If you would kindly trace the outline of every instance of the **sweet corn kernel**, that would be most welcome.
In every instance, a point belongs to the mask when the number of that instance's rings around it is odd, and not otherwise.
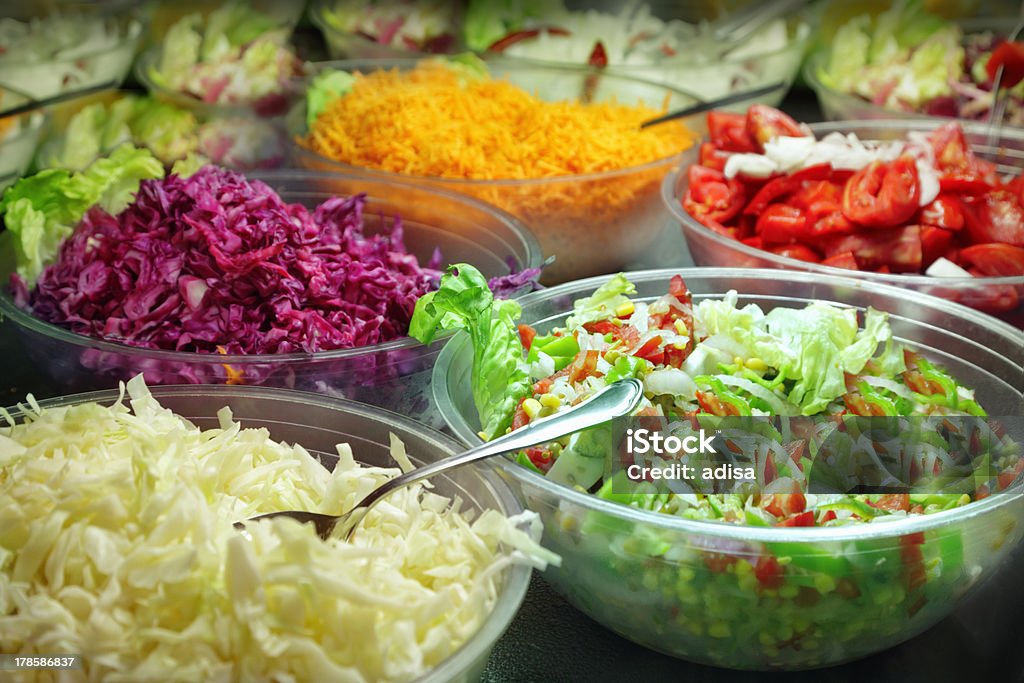
[[[528,398],[523,403],[523,409],[525,413],[530,419],[534,419],[538,416],[542,409],[542,406],[540,402],[533,398]]]
[[[735,356],[733,360],[733,364],[741,366],[745,365],[743,359],[738,356]]]
[[[621,320],[617,318],[613,318],[611,321],[613,325],[618,326],[616,327],[621,327],[623,324],[622,320]]]
[[[680,342],[677,342],[673,344],[673,347],[678,350],[685,350],[688,344]]]
[[[545,407],[552,408],[557,408],[561,405],[561,401],[556,395],[549,393],[542,395],[539,400],[541,404]]]
[[[762,359],[758,358],[748,358],[744,364],[746,368],[756,371],[763,371],[767,369],[767,365]]]
[[[486,433],[482,431],[478,431],[477,433],[479,437],[483,440],[487,441]]]
[[[681,335],[685,335],[689,333],[686,325],[682,319],[678,319],[674,321],[674,326],[677,333]]]
[[[632,301],[628,301],[616,307],[615,312],[616,316],[622,317],[629,316],[633,314],[635,310],[635,306]]]

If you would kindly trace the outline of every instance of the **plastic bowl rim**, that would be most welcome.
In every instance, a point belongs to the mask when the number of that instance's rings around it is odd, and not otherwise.
[[[431,446],[453,454],[461,452],[463,447],[456,439],[398,413],[355,401],[288,389],[256,386],[198,385],[168,385],[147,387],[156,399],[166,396],[220,397],[224,396],[284,401],[301,405],[311,405],[356,415],[360,418],[380,422],[427,440]],[[439,683],[450,680],[469,668],[493,647],[517,614],[528,589],[532,568],[525,564],[514,564],[509,567],[503,584],[491,611],[472,635],[454,652],[421,677],[415,679],[414,683]],[[510,517],[524,511],[521,503],[492,463],[477,463],[477,474],[487,482],[504,515]],[[107,389],[48,398],[37,402],[41,408],[56,408],[88,402],[111,402],[126,394],[117,389]],[[12,418],[17,418],[25,413],[19,404],[7,409]]]
[[[286,364],[315,361],[327,361],[361,357],[365,355],[419,347],[432,348],[452,335],[451,331],[440,334],[429,347],[408,336],[373,345],[327,351],[278,354],[214,354],[146,348],[79,334],[42,320],[18,307],[14,302],[4,282],[0,287],[0,319],[8,318],[17,325],[55,340],[101,351],[170,362],[185,363],[203,362],[239,365]],[[540,267],[543,259],[542,252],[535,236],[521,221],[505,211],[488,203],[455,192],[424,187],[416,183],[402,182],[397,184],[406,189],[431,192],[450,200],[456,201],[497,217],[521,237],[526,246],[529,262],[521,264],[524,269]],[[380,181],[361,174],[344,174],[298,169],[270,169],[247,173],[246,178],[266,181],[275,177],[310,177],[332,180],[343,179]]]
[[[498,466],[522,485],[536,488],[560,501],[639,524],[653,525],[667,531],[766,543],[777,542],[840,542],[856,540],[877,540],[949,527],[1024,499],[1024,487],[1012,493],[1000,493],[960,508],[891,522],[840,527],[805,527],[784,528],[735,525],[705,520],[692,520],[635,508],[605,500],[551,481],[545,477],[504,458],[497,458]],[[452,405],[448,391],[448,374],[456,356],[469,342],[468,334],[460,331],[450,339],[442,350],[432,371],[431,386],[434,401],[448,428],[467,445],[475,446],[484,443]],[[684,277],[728,277],[737,275],[733,268],[668,268],[627,272],[627,277],[634,281],[662,279],[666,282],[678,273]],[[949,303],[937,297],[922,295],[930,305],[942,307],[954,306],[952,312],[1024,343],[1024,333],[1003,322],[962,305]],[[595,289],[610,277],[605,275],[566,283],[527,295],[518,301],[524,308],[535,302]],[[906,296],[905,291],[893,286],[866,282],[856,278],[823,276],[805,272],[786,273],[809,284],[824,283],[863,289],[867,287],[881,294]],[[776,269],[753,269],[743,269],[742,276],[765,280],[778,280],[780,271]]]
[[[690,164],[681,163],[679,168],[665,176],[660,187],[663,203],[676,221],[688,230],[692,230],[703,238],[712,240],[717,245],[737,252],[745,256],[778,263],[785,270],[817,273],[840,277],[851,277],[885,285],[967,288],[1001,285],[1024,285],[1024,276],[937,277],[920,274],[888,274],[869,271],[854,271],[774,254],[720,234],[701,224],[683,209],[674,188],[690,165],[698,163],[695,156]],[[953,119],[933,117],[914,119],[850,120],[814,123],[809,126],[816,135],[847,131],[852,127],[879,127],[907,131],[923,128],[932,128],[951,121],[958,121],[966,132],[981,134],[988,129],[980,124]],[[1024,129],[1004,128],[1001,136],[1024,142]],[[682,156],[693,156],[693,150],[687,150]],[[691,159],[680,159],[685,163]]]
[[[640,173],[673,163],[698,144],[699,140],[694,131],[687,129],[694,137],[690,145],[679,152],[641,164],[618,169],[581,174],[563,175],[540,178],[524,178],[479,179],[416,175],[357,166],[332,159],[310,149],[297,140],[308,132],[303,121],[301,136],[289,130],[288,143],[293,152],[308,156],[317,161],[327,163],[343,171],[364,173],[391,180],[410,180],[421,184],[431,183],[443,186],[500,187],[539,186],[554,183],[571,183],[607,180],[623,176]],[[680,88],[650,80],[578,65],[541,64],[531,65],[523,63],[501,62],[499,66],[506,66],[512,69],[526,69],[591,74],[645,85],[696,102],[702,101],[696,95]],[[420,57],[403,57],[331,60],[312,63],[314,72],[329,68],[349,71],[374,67],[378,70],[413,66],[423,59],[430,59],[439,55],[425,55]],[[305,106],[304,97],[289,113],[289,117],[294,116],[296,109]]]

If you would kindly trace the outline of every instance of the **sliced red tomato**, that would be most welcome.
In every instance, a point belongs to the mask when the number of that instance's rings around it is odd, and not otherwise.
[[[600,355],[599,351],[592,349],[579,354],[570,365],[568,377],[570,382],[577,383],[590,376],[595,376],[598,374],[596,369],[598,360]]]
[[[533,341],[537,334],[536,330],[527,324],[519,324],[517,328],[522,346],[528,351],[531,347]]]
[[[531,463],[543,472],[548,472],[553,464],[554,460],[552,452],[550,449],[539,447],[533,447],[525,449],[525,454]]]
[[[819,524],[824,524],[830,521],[837,519],[837,513],[833,510],[828,510],[824,514],[819,521]]]
[[[1006,185],[1006,189],[1015,195],[1019,203],[1024,207],[1024,174],[1017,176]]]
[[[743,210],[744,215],[758,215],[770,204],[778,199],[801,189],[805,181],[814,181],[828,179],[831,173],[831,167],[827,164],[817,164],[787,175],[773,178],[762,186]]]
[[[520,400],[514,413],[511,428],[513,431],[528,424],[529,418],[527,415],[523,406],[526,399],[525,397]]]
[[[806,219],[802,211],[798,208],[787,204],[780,203],[768,206],[760,215],[757,221],[755,230],[769,249],[771,245],[791,244],[798,241],[803,237],[806,227]]]
[[[964,227],[965,221],[963,206],[962,202],[955,196],[950,194],[940,194],[937,198],[921,209],[920,223],[956,231]]]
[[[799,124],[792,118],[778,109],[765,105],[755,104],[748,108],[746,116],[746,128],[749,135],[754,141],[758,151],[763,151],[765,143],[775,137],[806,137],[809,133],[806,127]]]
[[[724,171],[726,161],[732,153],[727,151],[721,150],[712,142],[705,142],[700,145],[699,152],[699,164],[706,167],[720,171]]]
[[[960,251],[960,257],[962,261],[988,276],[1015,276],[1024,275],[1024,248],[1007,244],[995,243],[979,244],[965,248]]]
[[[692,304],[692,295],[687,286],[682,276],[677,274],[670,279],[669,290],[669,294],[677,299],[680,303],[688,305]]]
[[[1001,242],[1024,247],[1024,209],[1014,194],[1007,190],[996,190],[986,193],[983,197],[963,202],[967,233],[974,244],[982,243]]]
[[[774,589],[782,586],[784,570],[782,566],[775,557],[768,555],[764,555],[759,557],[754,567],[754,573],[762,589]]]
[[[910,511],[910,497],[908,493],[900,493],[898,494],[886,494],[882,496],[874,502],[869,502],[869,505],[876,508],[891,511]]]
[[[994,165],[979,159],[972,152],[967,142],[962,129],[958,123],[951,122],[934,129],[928,138],[933,150],[935,166],[940,175],[940,187],[943,192],[955,192],[965,194],[974,194],[983,193],[999,181]]]
[[[608,62],[607,53],[603,44],[601,41],[597,41],[588,58],[588,65],[590,66],[602,68],[607,66]]]
[[[745,190],[742,183],[734,179],[728,179],[719,171],[698,165],[691,165],[688,170],[689,187],[683,201],[683,208],[694,217],[707,225],[707,220],[721,224],[736,216],[743,207]]]
[[[706,119],[710,140],[719,150],[727,152],[741,152],[748,153],[758,151],[754,141],[747,131],[745,115],[729,112],[716,110],[707,113]]]
[[[647,360],[656,365],[660,365],[664,363],[664,351],[660,347],[662,340],[661,336],[655,336],[648,340],[635,351],[631,355]]]
[[[719,416],[738,415],[738,410],[730,404],[722,401],[711,392],[704,392],[699,390],[695,392],[698,403],[703,411],[710,414]]]
[[[860,225],[871,228],[885,228],[898,226],[910,219],[917,210],[920,189],[915,160],[907,154],[889,163],[875,161],[857,172],[847,183],[844,189],[842,204],[842,211],[846,218]]]
[[[740,241],[745,244],[749,246],[753,247],[757,249],[764,249],[764,241],[762,237],[755,235],[756,236],[741,239]]]
[[[1012,88],[1024,79],[1024,42],[1012,42],[1004,40],[993,50],[985,67],[986,72],[993,83],[1000,65],[1004,69],[1000,82],[1001,88]]]
[[[803,261],[812,262],[816,263],[821,261],[820,255],[808,246],[801,244],[789,244],[770,247],[766,250],[778,255]]]
[[[920,226],[912,225],[907,227],[881,231],[872,231],[838,237],[824,243],[826,257],[837,256],[845,252],[852,253],[860,269],[876,271],[885,265],[893,272],[920,272],[923,258]]]
[[[922,261],[921,266],[922,269],[927,269],[934,261],[948,253],[952,245],[954,234],[948,230],[941,228],[928,225],[923,227],[921,234]]]
[[[853,253],[849,251],[845,251],[823,260],[821,263],[829,266],[853,270],[859,270],[859,266]]]
[[[814,514],[812,511],[806,511],[787,518],[777,523],[776,526],[785,527],[810,527],[815,525]]]

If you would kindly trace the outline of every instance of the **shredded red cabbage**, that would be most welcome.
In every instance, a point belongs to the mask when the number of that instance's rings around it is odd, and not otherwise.
[[[164,179],[143,181],[135,201],[115,217],[94,206],[62,246],[57,261],[46,269],[30,294],[20,287],[20,302],[40,318],[82,334],[149,348],[232,354],[264,354],[319,351],[366,346],[405,336],[417,297],[436,287],[440,273],[421,266],[403,245],[401,221],[396,217],[389,235],[366,236],[363,232],[365,196],[329,199],[312,211],[299,204],[287,204],[266,184],[214,166],[206,166],[187,179],[172,175]]]

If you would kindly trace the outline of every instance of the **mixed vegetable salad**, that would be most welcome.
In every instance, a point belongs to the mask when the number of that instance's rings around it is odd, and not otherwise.
[[[615,275],[589,296],[566,304],[572,310],[564,322],[549,320],[541,330],[520,323],[517,303],[493,301],[479,275],[461,263],[448,271],[439,290],[419,300],[410,333],[424,341],[442,329],[465,329],[472,344],[471,389],[485,440],[551,414],[621,377],[634,376],[644,381],[646,398],[638,414],[703,421],[751,416],[832,416],[821,424],[878,416],[905,421],[968,415],[1001,456],[973,466],[986,469],[986,486],[959,492],[815,493],[803,488],[817,461],[812,451],[779,447],[759,471],[758,488],[711,494],[668,491],[618,476],[609,464],[620,454],[606,432],[590,431],[515,455],[520,466],[579,492],[569,498],[527,476],[516,477],[529,504],[545,521],[545,543],[563,557],[562,569],[545,574],[571,602],[611,629],[650,648],[710,664],[742,669],[803,668],[839,663],[877,651],[932,625],[1020,533],[1019,502],[971,527],[949,523],[913,533],[901,533],[902,523],[963,508],[1013,486],[1024,470],[1018,448],[987,426],[972,391],[945,370],[895,341],[886,314],[869,309],[861,319],[857,311],[815,302],[803,309],[740,306],[735,292],[720,299],[694,299],[681,278],[673,277],[662,297],[638,299],[627,277]],[[937,430],[932,441],[909,454],[920,466],[944,467],[943,442],[953,444],[954,433]],[[592,505],[579,502],[580,492],[596,499]],[[673,522],[695,520],[684,528]]]
[[[274,441],[266,428],[243,428],[226,406],[217,413],[218,426],[204,429],[162,407],[139,377],[121,386],[122,396],[111,406],[90,402],[42,409],[30,396],[17,421],[4,410],[0,438],[0,505],[5,523],[0,539],[0,620],[5,654],[38,655],[55,651],[82,653],[82,680],[287,680],[408,681],[418,678],[454,653],[481,628],[499,598],[506,567],[520,563],[542,568],[559,559],[539,546],[534,512],[508,517],[493,509],[474,515],[450,498],[418,484],[398,491],[367,515],[354,539],[319,539],[313,526],[281,518],[246,523],[244,534],[233,523],[276,510],[312,510],[334,515],[349,509],[367,493],[413,465],[402,442],[392,433],[391,452],[397,467],[364,467],[347,444],[337,445],[338,461],[332,473],[303,447]]]
[[[677,19],[664,20],[654,15],[647,4],[639,0],[630,1],[616,11],[568,10],[562,2],[503,3],[486,0],[473,0],[469,3],[465,24],[466,43],[473,51],[516,58],[617,69],[683,88],[699,84],[700,96],[711,98],[768,83],[770,79],[787,80],[797,71],[810,28],[804,23],[791,31],[787,22],[781,19],[770,22],[740,43],[732,45],[713,34],[713,25],[688,23]]]
[[[443,0],[356,0],[328,0],[322,3],[319,15],[328,43],[332,42],[333,34],[337,32],[352,34],[381,46],[419,53],[446,53],[451,51],[456,42],[457,29],[454,3]]]
[[[710,139],[701,146],[699,161],[687,170],[688,187],[681,201],[686,212],[708,228],[755,248],[786,257],[843,268],[884,273],[919,273],[940,277],[1024,276],[1024,176],[1001,178],[994,164],[974,154],[959,124],[951,122],[926,133],[909,132],[904,140],[880,141],[859,140],[854,134],[831,133],[818,141],[808,129],[780,111],[756,104],[744,115],[712,111],[707,117]],[[1019,304],[1019,293],[1012,287],[997,287],[977,307],[995,313],[1013,310]]]
[[[1003,122],[1009,125],[1024,126],[1024,43],[1012,43],[996,30],[969,31],[928,11],[923,0],[898,0],[887,10],[875,16],[865,14],[855,17],[840,28],[822,56],[816,75],[827,88],[859,97],[887,109],[963,119],[987,120],[993,103],[993,84],[999,65],[1006,67],[1000,87],[1009,89]]]
[[[282,26],[278,18],[257,11],[240,0],[234,0],[213,11],[206,19],[196,13],[182,18],[170,28],[159,51],[159,57],[145,69],[145,75],[158,87],[207,104],[251,107],[259,116],[284,115],[292,98],[299,90],[299,80],[306,72],[306,66],[289,45],[290,27]]]
[[[233,116],[197,117],[196,113],[154,97],[126,94],[109,103],[97,102],[85,106],[71,118],[61,134],[44,142],[37,156],[37,165],[41,168],[65,168],[71,170],[82,170],[97,159],[110,153],[122,144],[128,143],[148,149],[168,167],[179,161],[194,158],[234,169],[274,168],[283,164],[286,157],[285,141],[281,131],[265,119],[247,116]]]
[[[63,91],[80,89],[112,81],[116,85],[121,83],[129,69],[142,29],[138,22],[121,22],[102,16],[63,11],[24,21],[7,16],[0,16],[0,86],[37,98],[50,97]]]

